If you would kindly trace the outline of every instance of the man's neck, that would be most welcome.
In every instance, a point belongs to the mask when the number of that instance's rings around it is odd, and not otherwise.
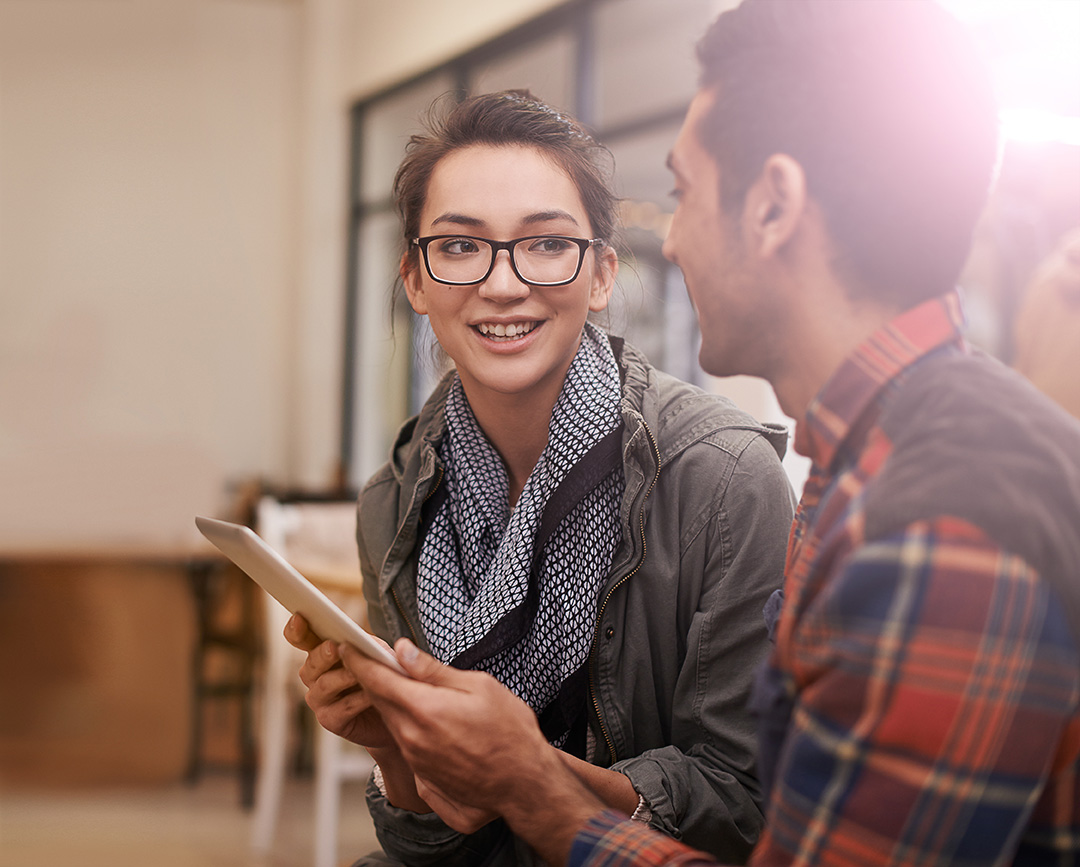
[[[850,299],[839,284],[812,303],[804,304],[797,333],[790,336],[784,362],[767,375],[782,411],[800,425],[804,423],[809,406],[844,361],[877,330],[894,318],[897,311],[891,307],[873,302]]]

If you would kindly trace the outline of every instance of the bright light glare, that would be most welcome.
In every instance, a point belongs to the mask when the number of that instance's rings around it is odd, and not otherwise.
[[[942,4],[968,27],[981,45],[994,80],[1001,108],[1002,133],[1005,138],[1025,142],[1055,142],[1080,146],[1080,0],[939,0]]]
[[[1014,109],[1001,111],[1001,128],[1003,137],[1013,141],[1033,143],[1052,142],[1080,146],[1080,118],[1060,115],[1035,109]]]

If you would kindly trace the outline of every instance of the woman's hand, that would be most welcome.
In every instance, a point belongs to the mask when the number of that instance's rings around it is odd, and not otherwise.
[[[307,658],[300,670],[300,678],[307,688],[306,701],[314,712],[320,725],[330,732],[367,748],[382,770],[388,801],[395,806],[421,813],[430,813],[431,808],[416,791],[412,769],[402,756],[395,740],[357,677],[342,664],[339,646],[330,641],[321,641],[301,615],[292,615],[284,630],[284,636],[292,645],[307,652]]]
[[[285,626],[284,636],[290,644],[307,652],[307,657],[299,672],[301,680],[307,688],[306,701],[323,728],[354,743],[370,748],[396,747],[395,741],[363,687],[354,674],[343,666],[337,645],[331,641],[320,641],[302,616],[294,614]]]

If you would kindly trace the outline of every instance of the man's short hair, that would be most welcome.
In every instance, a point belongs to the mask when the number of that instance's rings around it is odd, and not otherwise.
[[[803,166],[810,196],[820,205],[837,255],[836,270],[855,293],[906,308],[953,287],[967,255],[974,225],[986,201],[997,157],[997,110],[989,78],[972,40],[955,19],[929,0],[746,0],[739,6],[721,14],[698,45],[702,88],[716,88],[717,102],[696,133],[720,166],[723,207],[736,210],[770,154],[788,154]]]

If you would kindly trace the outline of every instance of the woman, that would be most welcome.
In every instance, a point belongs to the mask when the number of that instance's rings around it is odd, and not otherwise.
[[[1015,358],[1013,366],[1043,392],[1076,418],[1080,418],[1080,385],[1076,373],[1080,364],[1080,227],[1076,227],[1063,235],[1056,246],[1035,270],[1022,294],[1014,331]]]
[[[406,240],[399,271],[410,303],[429,323],[455,368],[398,436],[390,462],[368,482],[360,497],[358,540],[372,628],[389,643],[404,635],[449,664],[491,672],[533,707],[553,748],[609,804],[732,863],[746,859],[763,823],[753,765],[753,725],[745,708],[751,680],[768,642],[761,609],[780,582],[793,498],[779,460],[786,434],[756,423],[732,404],[656,371],[639,352],[586,321],[608,304],[619,263],[612,248],[616,203],[600,166],[601,149],[577,123],[519,91],[469,98],[411,143],[394,183]],[[391,864],[531,864],[531,854],[503,825],[422,796],[392,739],[329,643],[318,647],[299,618],[285,632],[293,643],[310,651],[302,675],[321,725],[368,748],[379,765],[368,790],[370,813]],[[454,823],[476,833],[455,833],[431,807]]]

